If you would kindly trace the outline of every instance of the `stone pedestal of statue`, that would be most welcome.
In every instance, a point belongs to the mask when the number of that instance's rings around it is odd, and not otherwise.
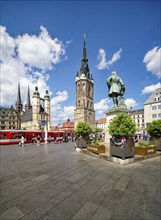
[[[110,109],[109,109],[105,112],[106,116],[106,127],[105,138],[105,142],[106,150],[109,151],[110,145],[110,140],[111,136],[108,131],[108,127],[111,120],[119,113],[123,113],[128,114],[127,106],[125,105],[124,98],[122,97],[120,97],[118,106],[114,107],[113,107]]]

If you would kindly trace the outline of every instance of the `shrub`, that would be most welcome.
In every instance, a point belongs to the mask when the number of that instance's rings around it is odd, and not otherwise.
[[[157,119],[159,120],[155,120],[148,124],[147,131],[148,134],[152,137],[161,137],[161,119]]]
[[[145,148],[150,147],[154,147],[154,145],[153,145],[149,142],[144,140],[140,140],[136,145],[136,147],[140,147]]]
[[[91,144],[97,146],[99,146],[100,141],[98,140],[93,140]]]
[[[87,137],[88,135],[92,133],[92,129],[90,125],[88,123],[84,122],[80,122],[82,121],[78,122],[77,126],[75,130],[75,134],[79,136]]]
[[[114,118],[113,118],[108,127],[110,135],[113,137],[121,138],[125,137],[126,138],[132,137],[135,133],[137,129],[136,130],[136,125],[132,118],[128,114],[122,113],[117,114]]]

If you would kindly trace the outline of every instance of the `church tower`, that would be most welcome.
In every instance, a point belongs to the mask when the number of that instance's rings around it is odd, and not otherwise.
[[[33,125],[33,130],[39,130],[40,128],[39,120],[40,106],[40,93],[38,92],[38,88],[36,85],[35,90],[32,97],[32,103],[33,101],[32,108],[32,118],[33,122],[32,127]]]
[[[45,126],[47,126],[46,130],[49,131],[50,129],[50,98],[48,90],[46,90],[46,92],[44,96],[44,111],[48,114],[47,119],[47,125]]]
[[[23,106],[21,100],[20,84],[18,81],[18,88],[17,99],[16,104],[15,108],[16,106],[17,117],[18,121],[17,119],[17,129],[21,129],[21,115],[19,114],[21,114],[23,110]]]
[[[85,34],[84,36],[83,55],[81,62],[81,65],[80,72],[77,71],[76,78],[75,77],[76,85],[76,107],[74,111],[74,123],[75,127],[76,127],[79,121],[83,121],[91,125],[92,129],[95,129],[95,119],[94,102],[93,98],[94,94],[94,81],[89,69],[88,62],[86,47],[86,43]]]
[[[17,113],[21,114],[20,113],[22,112],[23,108],[23,106],[21,100],[20,86],[20,84],[18,81],[18,91],[17,96],[16,109]]]
[[[26,113],[28,110],[32,108],[30,100],[30,92],[29,87],[28,85],[28,90],[27,99],[25,107],[25,108]]]

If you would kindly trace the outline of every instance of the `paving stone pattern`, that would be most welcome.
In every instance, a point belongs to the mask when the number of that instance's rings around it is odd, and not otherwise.
[[[122,166],[102,159],[85,154],[76,152],[74,146],[73,142],[57,144],[42,144],[38,147],[33,145],[26,145],[23,148],[15,145],[1,146],[0,195],[0,220],[57,220],[112,220],[128,220],[132,219],[143,220],[161,220],[161,157],[154,158]]]

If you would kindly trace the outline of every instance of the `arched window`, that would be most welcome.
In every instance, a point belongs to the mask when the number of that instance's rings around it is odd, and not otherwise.
[[[90,84],[88,87],[88,95],[90,98],[91,89]]]
[[[79,83],[77,89],[78,87],[77,92],[78,96],[80,93],[80,85]]]
[[[89,101],[87,101],[87,108],[89,108]]]
[[[83,106],[85,109],[85,100],[83,98]]]

